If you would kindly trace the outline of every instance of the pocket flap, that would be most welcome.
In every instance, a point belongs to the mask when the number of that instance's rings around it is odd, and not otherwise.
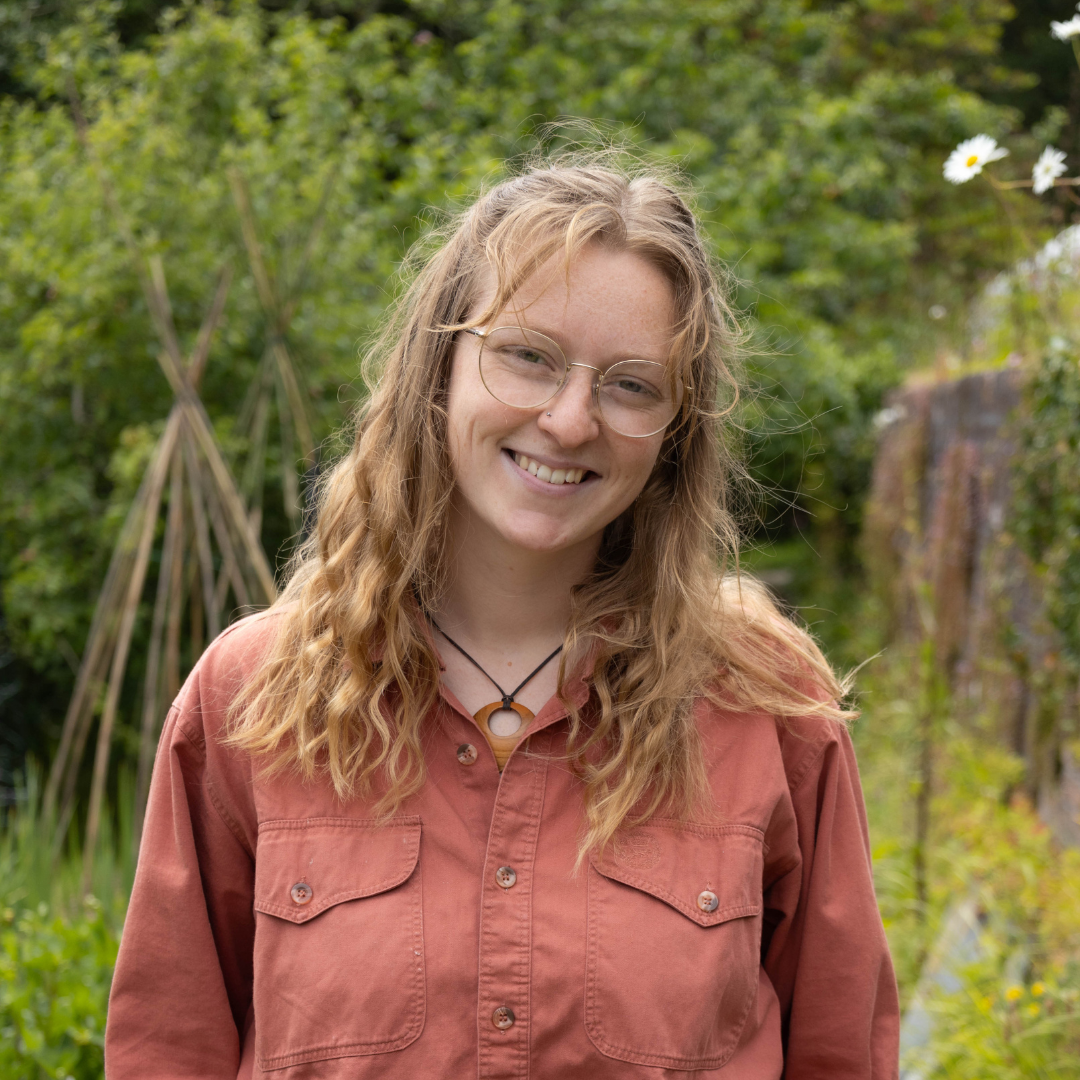
[[[335,904],[376,894],[400,885],[412,875],[418,860],[421,825],[419,816],[395,818],[385,822],[335,817],[272,820],[260,823],[256,852],[254,910],[297,923],[307,922]]]
[[[702,825],[654,818],[618,837],[589,860],[602,876],[643,891],[664,902],[705,928],[732,919],[762,913],[763,833],[755,827],[743,825]]]

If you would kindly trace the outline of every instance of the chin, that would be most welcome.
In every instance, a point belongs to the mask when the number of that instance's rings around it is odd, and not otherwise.
[[[564,550],[577,546],[588,539],[588,530],[571,528],[565,523],[542,518],[538,520],[536,515],[529,515],[522,520],[504,523],[500,530],[506,542],[521,549],[536,552],[550,552]]]

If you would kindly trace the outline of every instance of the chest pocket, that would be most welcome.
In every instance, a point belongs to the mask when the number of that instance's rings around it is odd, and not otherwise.
[[[695,825],[656,820],[637,828],[592,859],[589,874],[585,1024],[590,1039],[601,1053],[622,1061],[679,1070],[718,1069],[732,1056],[756,999],[759,975],[762,901],[763,833],[745,825]]]
[[[260,1069],[274,1070],[321,1060],[396,1051],[415,1040],[423,1028],[426,1006],[423,942],[421,875],[418,861],[421,826],[419,817],[400,817],[382,825],[368,820],[326,818],[262,822],[256,848],[254,981],[255,1049]]]

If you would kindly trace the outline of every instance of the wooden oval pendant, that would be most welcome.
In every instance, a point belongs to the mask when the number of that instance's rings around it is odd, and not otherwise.
[[[492,714],[506,711],[502,701],[497,701],[482,707],[474,716],[493,752],[501,772],[512,751],[534,717],[530,710],[517,702],[512,702],[509,708],[521,718],[518,728],[511,733],[499,734],[492,730],[489,722]]]

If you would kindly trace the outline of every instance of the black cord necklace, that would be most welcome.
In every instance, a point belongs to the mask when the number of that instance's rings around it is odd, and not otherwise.
[[[517,732],[496,732],[491,730],[487,722],[493,712],[504,710],[516,713],[521,718],[518,727],[532,720],[534,714],[524,706],[514,700],[516,696],[563,648],[562,644],[541,662],[513,691],[507,693],[489,673],[462,647],[456,642],[428,615],[428,619],[436,630],[495,686],[501,696],[501,700],[484,706],[474,716],[486,734],[498,738],[511,738]]]

